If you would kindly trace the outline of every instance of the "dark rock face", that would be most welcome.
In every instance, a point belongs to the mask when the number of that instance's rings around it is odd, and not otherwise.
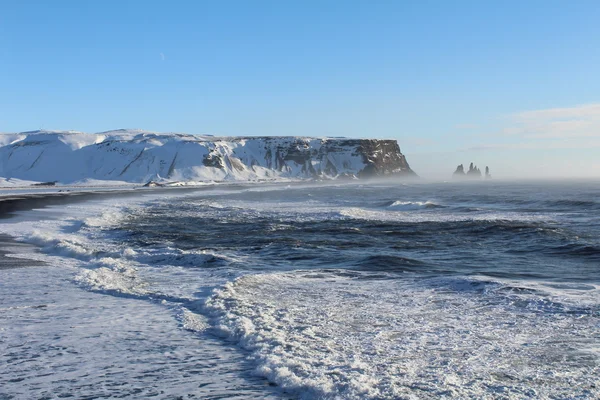
[[[246,166],[261,165],[280,172],[291,172],[299,170],[301,176],[313,178],[318,178],[326,176],[346,179],[365,178],[392,175],[417,177],[416,173],[411,169],[405,157],[401,152],[397,141],[393,140],[365,139],[321,139],[299,138],[262,137],[258,138],[234,138],[238,141],[261,140],[264,147],[264,160],[246,159],[240,156],[239,163]],[[224,168],[213,161],[207,161],[212,154],[208,154],[203,161],[204,165]],[[357,165],[356,160],[360,160],[361,165]]]
[[[489,168],[490,167],[486,166],[485,171],[485,178],[487,179],[491,179],[492,177],[490,173]]]
[[[214,153],[211,152],[204,157],[202,161],[203,165],[207,166],[208,167],[214,167],[222,169],[226,166],[223,159],[220,154]]]
[[[366,177],[396,174],[415,176],[417,175],[411,169],[405,157],[401,152],[398,143],[393,140],[372,140],[362,139],[358,145],[357,150],[361,155],[366,166],[363,170],[358,172],[358,177],[362,178]]]

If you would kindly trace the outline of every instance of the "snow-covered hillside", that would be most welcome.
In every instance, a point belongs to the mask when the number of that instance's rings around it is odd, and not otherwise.
[[[238,181],[287,178],[319,178],[360,177],[395,174],[414,175],[395,140],[290,137],[220,137],[179,134],[164,134],[135,130],[119,130],[92,134],[78,132],[38,131],[9,134],[0,134],[0,177],[27,181],[73,183],[94,180],[145,183],[151,181],[163,182]]]

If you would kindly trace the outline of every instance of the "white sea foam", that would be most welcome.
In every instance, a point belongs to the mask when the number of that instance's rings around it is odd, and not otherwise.
[[[113,230],[131,215],[143,215],[145,200],[93,202],[35,212],[54,216],[49,221],[11,220],[2,226],[3,231],[42,246],[43,254],[29,255],[72,270],[60,279],[75,277],[81,287],[123,298],[124,309],[111,299],[112,315],[118,325],[114,338],[142,336],[146,342],[140,344],[141,357],[153,360],[162,343],[185,347],[168,361],[176,366],[180,355],[187,375],[176,377],[177,367],[158,373],[167,379],[152,386],[179,385],[192,393],[189,382],[199,375],[186,361],[194,360],[194,345],[202,350],[205,342],[182,339],[176,329],[201,336],[214,331],[249,349],[255,370],[294,396],[309,398],[561,398],[594,398],[600,396],[597,383],[599,351],[598,286],[498,280],[486,278],[390,279],[384,272],[373,275],[358,272],[328,271],[276,273],[238,277],[244,272],[227,267],[228,263],[248,264],[253,261],[247,255],[203,250],[181,250],[172,243],[140,248],[121,242]],[[355,219],[408,222],[492,220],[551,221],[552,215],[496,211],[456,213],[450,208],[431,207],[425,202],[401,202],[391,207],[349,207],[343,201],[331,202],[314,200],[293,202],[232,200],[223,195],[228,190],[218,190],[219,199],[198,199],[185,195],[188,215],[197,217],[197,203],[208,207],[201,211],[212,217],[247,219],[263,217],[276,221],[271,230],[292,226],[297,221],[329,221]],[[69,307],[70,321],[87,323],[100,315]],[[111,319],[104,315],[102,327],[92,332],[97,336],[110,331]],[[4,309],[34,311],[36,304],[11,304]],[[121,369],[112,367],[110,358],[94,353],[114,375]],[[143,375],[135,365],[122,381]],[[119,348],[130,357],[136,356],[138,348]],[[217,346],[203,353],[207,358],[222,350]],[[94,292],[85,304],[102,303]],[[55,323],[49,331],[69,336]],[[92,383],[102,385],[107,381],[77,376],[78,380],[92,379]],[[41,398],[49,393],[31,389],[29,393]],[[44,283],[42,272],[37,276],[40,294]],[[96,341],[84,338],[82,346],[93,345]],[[60,343],[79,349],[77,341]],[[19,393],[17,385],[11,383],[11,393]],[[17,343],[17,333],[12,332],[11,343]],[[55,340],[50,336],[43,341],[45,346]],[[70,290],[68,295],[76,302],[80,300]],[[67,361],[60,371],[69,374]],[[230,280],[212,295],[212,289]],[[34,347],[25,356],[41,352]],[[37,378],[29,374],[27,379],[35,384]],[[131,298],[140,305],[140,316]],[[143,395],[155,395],[144,388]],[[20,370],[12,376],[28,374]],[[215,265],[220,268],[199,268]]]
[[[542,307],[551,307],[553,303],[513,293],[502,293],[503,283],[472,280],[448,281],[370,280],[368,275],[343,272],[297,272],[245,276],[223,286],[206,303],[206,308],[221,333],[237,341],[251,352],[259,373],[303,398],[492,398],[500,394],[508,398],[537,397],[575,397],[592,398],[600,395],[596,380],[598,353],[596,345],[599,316],[582,310],[558,308],[553,312],[536,312]]]
[[[261,201],[248,201],[236,199],[219,198],[218,202],[210,199],[190,199],[185,202],[190,205],[187,210],[180,213],[181,216],[188,215],[196,218],[197,212],[192,205],[205,206],[214,209],[215,215],[222,211],[222,217],[243,219],[261,217],[275,217],[282,222],[300,222],[333,221],[347,218],[376,221],[407,222],[411,223],[430,222],[506,221],[539,222],[552,222],[561,216],[555,213],[520,212],[479,209],[475,212],[465,212],[448,207],[434,201],[411,201],[397,200],[381,208],[350,206],[346,206],[342,198],[330,202],[309,198],[303,201],[289,201],[285,202],[265,200]]]
[[[520,221],[529,222],[552,221],[554,217],[550,214],[542,214],[518,212],[483,211],[478,213],[460,213],[443,211],[434,213],[413,213],[373,210],[356,207],[344,207],[339,210],[339,214],[344,217],[367,220],[380,221],[387,221],[417,223],[424,222],[451,222],[486,221]]]
[[[73,268],[73,280],[83,287],[94,291],[150,299],[169,299],[179,302],[191,301],[202,287],[213,287],[237,275],[226,268],[215,270],[200,270],[196,268],[220,261],[228,263],[245,261],[244,256],[232,253],[219,253],[207,250],[183,250],[167,245],[144,248],[131,248],[118,238],[119,232],[114,232],[128,217],[144,215],[147,203],[168,202],[175,198],[184,201],[191,193],[145,194],[124,201],[118,198],[50,207],[20,214],[18,218],[8,220],[1,227],[1,232],[40,247],[42,252],[25,254],[21,257],[47,262],[51,265]],[[219,191],[227,194],[227,189]],[[215,211],[221,209],[217,204]]]
[[[389,209],[401,211],[409,211],[441,207],[441,206],[431,201],[395,201],[386,207]]]
[[[115,199],[44,208],[3,221],[0,232],[40,246],[42,252],[32,252],[31,248],[14,246],[15,257],[45,261],[45,266],[14,269],[0,269],[0,351],[5,357],[0,365],[0,395],[18,398],[50,398],[77,395],[83,397],[173,398],[192,395],[202,399],[211,396],[234,397],[242,393],[246,396],[273,398],[272,390],[264,385],[264,381],[251,375],[250,365],[237,350],[203,334],[208,327],[207,319],[193,311],[202,291],[208,295],[213,287],[231,277],[226,271],[202,273],[197,269],[187,267],[189,263],[202,263],[216,256],[207,252],[184,251],[168,247],[147,249],[132,248],[120,241],[113,231],[131,214],[142,213],[144,202],[167,197],[162,194],[122,200]],[[144,263],[161,259],[163,263],[153,267]],[[223,380],[214,381],[216,375]]]
[[[32,219],[29,213],[22,213],[20,217],[9,220],[2,225],[2,232],[24,241],[37,245],[42,249],[41,253],[23,255],[28,258],[35,258],[49,264],[75,268],[75,280],[90,288],[140,294],[144,292],[144,283],[136,275],[135,262],[131,260],[136,250],[123,247],[109,240],[110,235],[109,230],[119,225],[120,221],[128,214],[148,200],[146,197],[141,196],[136,199],[130,199],[126,203],[117,199],[92,201],[61,206],[55,206],[34,211],[38,219]]]
[[[148,294],[147,283],[137,275],[137,269],[118,259],[105,257],[97,260],[94,268],[89,268],[81,269],[75,279],[78,282],[92,290],[114,292],[129,295],[144,296]]]
[[[251,367],[238,350],[202,333],[203,317],[158,302],[144,301],[126,296],[110,296],[84,290],[75,285],[67,284],[73,270],[46,265],[41,267],[0,270],[0,355],[0,398],[28,399],[57,398],[121,398],[136,399],[159,398],[170,399],[191,397],[196,398],[277,398],[264,381],[251,375]]]

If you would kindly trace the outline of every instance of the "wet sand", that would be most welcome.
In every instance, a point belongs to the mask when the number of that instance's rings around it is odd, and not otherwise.
[[[140,196],[146,193],[156,193],[157,191],[186,190],[192,189],[199,190],[197,187],[193,188],[187,188],[135,189],[103,191],[71,192],[47,193],[37,193],[8,195],[0,196],[0,270],[39,266],[45,265],[42,262],[23,258],[18,258],[10,256],[10,254],[31,252],[31,250],[35,250],[36,246],[15,241],[11,236],[2,233],[2,221],[13,217],[19,212],[59,205],[68,204],[90,200],[99,200],[114,197]]]
[[[0,234],[0,270],[38,266],[44,265],[42,262],[38,261],[19,258],[9,256],[9,254],[15,253],[15,250],[22,249],[34,249],[35,247],[31,245],[17,242],[13,240],[10,236]]]
[[[3,220],[14,217],[16,212],[26,211],[55,205],[66,204],[96,198],[104,198],[108,196],[123,195],[130,195],[139,194],[130,190],[126,192],[96,192],[74,193],[67,192],[63,193],[48,193],[16,195],[8,195],[0,197],[0,270],[40,266],[45,264],[39,261],[14,257],[10,254],[21,253],[26,253],[36,249],[36,246],[15,241],[11,236],[1,233],[2,229],[1,225]]]
[[[0,219],[9,218],[13,216],[15,212],[24,211],[56,205],[67,204],[94,199],[100,199],[118,196],[137,196],[145,192],[145,190],[128,190],[124,191],[108,191],[76,192],[45,193],[35,194],[37,193],[13,195],[8,194],[0,197]]]
[[[191,191],[208,191],[221,189],[225,184],[227,188],[240,187],[238,188],[249,187],[246,183],[232,182],[231,183],[200,186],[193,186],[138,188],[118,189],[107,190],[105,189],[82,191],[77,192],[75,188],[71,191],[18,194],[10,194],[10,192],[5,192],[0,194],[0,220],[4,218],[10,218],[15,212],[24,211],[56,205],[67,204],[90,200],[99,200],[116,197],[136,197],[146,194],[167,193]]]

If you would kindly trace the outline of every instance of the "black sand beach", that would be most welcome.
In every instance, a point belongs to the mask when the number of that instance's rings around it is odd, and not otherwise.
[[[4,235],[0,235],[0,270],[44,265],[40,261],[17,258],[9,256],[15,249],[22,248],[33,248],[33,246],[14,241],[10,236]]]
[[[9,255],[14,254],[16,249],[32,249],[36,246],[15,241],[12,237],[1,232],[1,221],[5,219],[12,218],[19,212],[43,208],[50,206],[63,205],[95,199],[101,199],[119,196],[138,196],[148,189],[139,190],[133,189],[126,190],[78,192],[40,193],[36,193],[13,195],[0,195],[0,270],[18,268],[37,266],[44,265],[40,261],[18,258]],[[153,191],[157,190],[173,190],[171,189],[149,189]]]
[[[11,236],[3,233],[1,228],[2,220],[15,217],[16,213],[53,206],[64,205],[91,200],[99,200],[117,197],[136,197],[151,193],[171,193],[175,191],[215,190],[219,185],[201,187],[195,186],[159,188],[132,188],[112,190],[101,189],[89,191],[66,190],[62,192],[15,194],[10,194],[10,189],[0,196],[0,269],[6,269],[19,268],[44,265],[40,261],[11,257],[15,249],[31,249],[36,246],[15,241]],[[236,186],[232,184],[227,186]]]
[[[83,193],[73,192],[49,193],[35,193],[20,195],[8,195],[0,197],[0,220],[11,218],[15,216],[15,213],[22,211],[29,211],[38,208],[44,208],[49,206],[65,204],[97,198],[119,195],[132,195],[131,191],[125,192],[87,192]],[[44,265],[39,261],[9,256],[15,253],[15,249],[32,249],[36,246],[15,241],[12,237],[1,232],[1,221],[0,224],[0,270],[38,266]]]

